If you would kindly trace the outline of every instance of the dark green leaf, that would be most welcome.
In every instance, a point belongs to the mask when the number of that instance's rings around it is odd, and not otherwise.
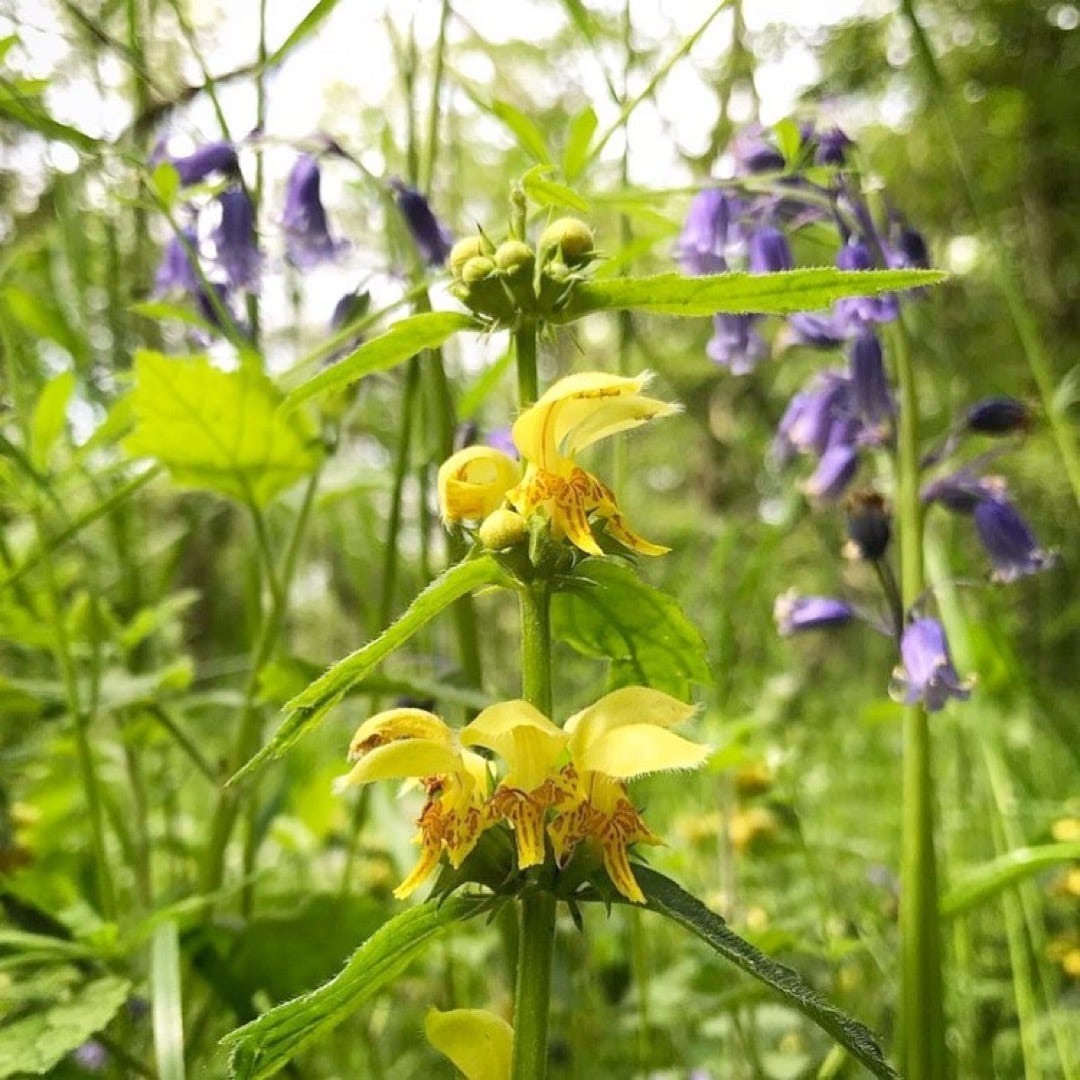
[[[615,685],[641,684],[662,690],[686,700],[693,684],[711,683],[705,646],[698,630],[671,597],[642,581],[631,568],[611,560],[594,559],[583,562],[569,581],[570,590],[557,593],[552,604],[553,633],[584,655],[613,661],[612,680]]]
[[[1080,842],[1064,842],[1034,847],[1023,847],[1007,853],[989,862],[967,876],[943,896],[940,902],[940,912],[943,917],[955,917],[986,901],[1035,874],[1062,863],[1080,860]]]
[[[550,317],[556,322],[570,322],[591,312],[603,310],[634,310],[689,317],[702,317],[720,313],[788,314],[826,308],[840,297],[865,296],[935,284],[947,277],[943,272],[931,270],[842,271],[832,268],[808,268],[769,274],[732,273],[687,277],[675,272],[642,278],[628,278],[577,283],[564,309]]]
[[[453,896],[441,902],[434,900],[407,910],[382,926],[353,954],[342,971],[333,980],[308,995],[289,1001],[226,1036],[223,1042],[231,1050],[230,1069],[235,1080],[261,1080],[278,1072],[307,1044],[332,1030],[381,988],[398,976],[427,944],[447,930],[450,926],[469,917],[477,907],[477,900]]]
[[[280,757],[305,734],[314,729],[330,710],[379,663],[407,641],[437,614],[458,599],[485,585],[504,584],[507,578],[494,557],[487,555],[456,564],[448,569],[419,594],[401,617],[376,638],[329,668],[323,675],[285,705],[286,716],[269,743],[245,764],[229,782],[233,783],[269,759]]]
[[[723,919],[670,879],[646,867],[635,866],[634,873],[647,899],[648,909],[665,916],[696,935],[717,952],[747,974],[767,985],[787,1002],[826,1032],[875,1076],[887,1080],[899,1080],[899,1076],[886,1060],[872,1032],[859,1022],[827,1003],[792,969],[773,960],[733,932]]]
[[[364,343],[349,355],[292,390],[285,399],[284,410],[291,410],[309,399],[336,391],[366,375],[391,368],[425,349],[438,347],[458,331],[483,329],[476,319],[466,314],[453,312],[435,312],[418,314],[396,322],[384,333]]]

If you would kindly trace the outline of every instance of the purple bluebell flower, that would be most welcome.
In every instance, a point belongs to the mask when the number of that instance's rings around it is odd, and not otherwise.
[[[105,1045],[98,1040],[91,1038],[78,1046],[71,1053],[72,1060],[83,1069],[90,1072],[101,1072],[107,1067],[109,1054]]]
[[[808,497],[826,502],[833,501],[841,495],[855,476],[858,466],[858,451],[852,433],[852,424],[837,422],[833,430],[838,433],[836,438],[821,456],[815,471],[802,483],[802,490]]]
[[[854,146],[854,141],[847,136],[838,126],[818,132],[816,136],[817,144],[814,157],[815,163],[819,165],[836,166],[843,166],[846,162],[848,148]]]
[[[796,340],[802,344],[816,348],[834,348],[844,343],[851,337],[852,329],[851,320],[835,310],[824,313],[797,313],[788,318],[788,324],[795,336]]]
[[[735,375],[743,375],[751,371],[766,353],[765,342],[754,327],[761,317],[754,315],[742,315],[720,314],[713,317],[714,332],[706,347],[706,355],[716,363],[726,367]]]
[[[1010,501],[1000,493],[981,499],[974,508],[973,514],[977,533],[992,562],[994,580],[1008,584],[1024,575],[1036,573],[1053,564],[1054,555],[1040,548],[1030,527]]]
[[[845,549],[845,556],[872,561],[881,559],[887,550],[891,537],[890,513],[883,497],[871,488],[853,492],[845,501],[845,528],[848,539]]]
[[[484,440],[485,444],[502,451],[515,460],[520,456],[516,445],[513,440],[510,426],[493,429],[487,434]]]
[[[870,428],[879,430],[888,425],[895,412],[895,407],[889,383],[885,371],[881,346],[876,334],[868,328],[864,328],[855,339],[851,347],[850,366],[852,394],[855,411]]]
[[[190,186],[201,182],[211,174],[216,172],[228,177],[240,175],[237,151],[231,143],[224,141],[217,141],[199,147],[189,155],[176,158],[167,158],[177,171],[182,186]]]
[[[288,261],[299,268],[308,268],[335,258],[346,245],[330,236],[326,212],[321,199],[321,176],[319,164],[313,156],[304,153],[295,162],[286,183],[285,204],[282,217]]]
[[[776,598],[773,613],[778,631],[783,637],[807,630],[833,628],[847,624],[856,617],[854,609],[846,602],[837,598],[821,596],[800,596],[792,590]]]
[[[389,183],[395,193],[398,206],[424,262],[429,266],[438,266],[444,263],[451,246],[451,236],[435,216],[426,198],[419,191],[394,177]]]
[[[197,291],[201,284],[192,261],[191,253],[198,253],[198,239],[194,228],[183,228],[180,233],[174,233],[166,244],[163,255],[155,274],[155,294],[160,296],[173,291],[192,293]]]
[[[979,477],[969,468],[965,467],[945,476],[939,478],[924,486],[921,492],[921,499],[925,504],[939,503],[955,513],[973,513],[978,504],[986,498],[1003,496],[1005,489],[1004,481],[998,476]]]
[[[993,396],[978,401],[968,409],[963,422],[964,429],[982,434],[993,435],[1003,435],[1025,430],[1029,427],[1031,416],[1026,404],[1016,399],[1006,396]]]
[[[835,371],[825,371],[816,376],[808,388],[798,392],[792,399],[778,426],[776,440],[776,448],[782,460],[788,458],[795,452],[823,454],[829,445],[831,432],[835,422],[850,412],[850,381],[845,374]]]
[[[261,262],[261,255],[257,245],[254,207],[246,191],[238,187],[223,192],[219,197],[220,221],[213,234],[218,263],[224,270],[231,288],[253,291],[257,288]]]
[[[724,272],[727,268],[724,256],[729,236],[729,228],[739,208],[737,203],[721,190],[716,188],[703,190],[694,196],[674,251],[675,257],[684,273],[693,276]]]
[[[748,241],[748,263],[750,273],[769,273],[793,269],[794,261],[789,244],[784,234],[773,225],[764,225],[751,232]]]
[[[749,127],[740,132],[733,141],[732,151],[739,172],[753,174],[783,170],[785,161],[782,153],[764,138],[760,127]]]
[[[210,287],[217,302],[212,301],[210,292],[201,285],[193,293],[199,314],[210,325],[218,329],[224,329],[227,321],[239,329],[240,325],[232,306],[231,295],[228,285],[222,282],[211,282]]]
[[[902,664],[894,670],[890,691],[895,699],[909,705],[922,701],[928,712],[940,711],[951,697],[965,701],[970,695],[970,684],[960,679],[951,659],[943,627],[938,620],[922,616],[910,622],[903,632],[900,645]]]
[[[888,264],[894,268],[926,269],[930,267],[930,256],[925,240],[919,231],[906,224],[898,223],[891,232],[888,253]]]
[[[899,310],[897,298],[892,293],[874,297],[852,297],[837,301],[836,308],[842,317],[852,320],[860,320],[866,322],[885,322],[894,320],[898,316]],[[835,261],[839,269],[847,271],[861,271],[873,269],[874,263],[868,244],[860,238],[852,237],[841,248]]]

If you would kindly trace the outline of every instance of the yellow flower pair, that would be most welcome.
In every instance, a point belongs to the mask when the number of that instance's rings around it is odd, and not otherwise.
[[[599,479],[576,464],[576,455],[599,440],[677,411],[675,405],[647,397],[642,392],[652,377],[647,373],[629,379],[596,372],[584,372],[561,379],[517,419],[512,430],[512,440],[526,463],[524,477],[514,459],[492,447],[472,446],[450,457],[440,469],[438,479],[440,505],[445,521],[481,520],[503,505],[505,499],[525,520],[539,514],[549,520],[554,538],[566,538],[581,550],[597,556],[603,553],[590,528],[590,514],[605,521],[608,533],[625,546],[647,556],[664,554],[668,549],[640,538],[625,524],[612,492]]]
[[[433,872],[443,852],[456,869],[474,848],[484,830],[505,820],[513,830],[520,870],[545,862],[549,844],[556,866],[565,866],[580,843],[591,840],[599,846],[604,867],[617,890],[633,903],[646,901],[628,863],[628,848],[635,843],[660,843],[631,803],[625,785],[628,780],[651,772],[700,767],[710,751],[669,730],[692,715],[693,708],[662,692],[642,687],[629,687],[612,692],[569,719],[562,729],[524,700],[506,701],[487,708],[456,735],[437,715],[419,709],[393,709],[372,717],[359,728],[349,748],[355,767],[338,781],[339,788],[385,779],[419,779],[428,796],[418,819],[419,862],[394,893],[401,899],[409,894]],[[505,762],[505,772],[495,784],[487,761],[469,747],[488,749]]]

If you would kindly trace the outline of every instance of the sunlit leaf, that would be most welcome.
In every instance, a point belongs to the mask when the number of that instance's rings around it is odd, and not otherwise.
[[[550,166],[536,165],[522,176],[522,186],[527,196],[534,202],[543,206],[566,207],[583,213],[588,211],[589,205],[585,199],[566,185],[546,179],[544,175],[552,170]]]
[[[266,68],[273,68],[280,64],[294,49],[311,35],[326,19],[338,5],[339,0],[318,0],[315,4],[293,29],[284,42],[266,59]]]
[[[137,427],[124,444],[130,455],[154,457],[167,468],[178,485],[213,491],[259,507],[315,468],[322,453],[298,421],[279,412],[280,394],[266,376],[250,367],[228,373],[212,366],[205,357],[175,358],[144,350],[135,357],[135,386],[132,398]]]
[[[49,453],[54,444],[63,432],[66,422],[66,411],[75,387],[76,380],[73,372],[67,371],[54,377],[45,384],[34,407],[31,419],[30,457],[35,467],[42,472],[46,471]]]
[[[425,349],[439,347],[457,331],[482,329],[481,325],[471,316],[455,312],[434,312],[415,315],[394,323],[386,332],[364,343],[348,355],[291,391],[285,399],[284,408],[290,411],[309,399],[339,390],[366,375],[391,368]]]
[[[563,172],[567,180],[574,181],[582,171],[587,160],[589,147],[598,125],[597,115],[591,106],[587,106],[572,119],[569,125],[567,139],[563,157]]]
[[[512,132],[520,146],[537,161],[546,165],[552,164],[552,159],[543,133],[533,120],[506,101],[496,100],[491,103],[490,111]]]

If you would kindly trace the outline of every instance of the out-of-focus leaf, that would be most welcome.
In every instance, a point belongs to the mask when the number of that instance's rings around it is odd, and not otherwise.
[[[508,349],[497,361],[484,371],[462,396],[458,404],[458,420],[465,421],[472,419],[491,393],[495,391],[513,362],[514,354],[512,349]]]
[[[639,684],[659,689],[685,700],[689,696],[691,685],[711,682],[705,646],[700,633],[673,598],[642,581],[633,570],[615,561],[596,559],[583,562],[569,581],[570,588],[555,595],[552,606],[552,622],[555,635],[586,656],[612,660],[611,682],[616,686]]]
[[[126,451],[135,456],[150,456],[161,462],[179,485],[210,490],[259,507],[315,468],[322,453],[297,420],[284,416],[279,409],[281,395],[265,375],[248,367],[229,373],[213,367],[205,357],[178,359],[145,350],[136,356],[133,404],[137,428],[125,441]]]
[[[774,125],[772,129],[778,146],[788,167],[797,162],[800,156],[802,147],[802,135],[797,123],[789,118],[785,118]]]
[[[193,589],[183,589],[166,596],[157,604],[140,609],[119,634],[118,639],[123,648],[131,650],[174,620],[199,599],[199,593]]]
[[[356,951],[336,978],[313,992],[279,1006],[226,1036],[222,1041],[231,1050],[230,1073],[237,1080],[261,1080],[278,1072],[306,1045],[329,1032],[382,987],[399,975],[423,947],[455,923],[466,919],[477,909],[477,900],[459,896],[429,902],[407,910],[383,925]]]
[[[575,180],[582,171],[587,160],[589,147],[598,125],[597,115],[591,106],[587,106],[573,118],[569,124],[566,144],[563,157],[563,172],[569,182]]]
[[[178,929],[175,921],[167,920],[158,926],[154,932],[151,949],[151,999],[154,1052],[159,1080],[185,1080],[182,992]]]
[[[83,151],[92,152],[98,150],[101,145],[100,141],[71,126],[58,122],[36,104],[31,104],[31,99],[6,82],[0,88],[0,111],[22,126],[55,140],[65,142]]]
[[[481,324],[472,316],[455,312],[434,312],[415,315],[396,322],[384,333],[364,343],[344,358],[292,390],[285,399],[284,410],[292,410],[305,401],[340,389],[366,375],[391,368],[425,349],[439,347],[457,331],[482,329]]]
[[[46,471],[49,452],[53,445],[63,432],[66,421],[66,410],[75,387],[75,374],[70,371],[65,371],[51,379],[45,385],[35,405],[31,419],[31,458],[36,468],[42,471]]]
[[[566,207],[583,213],[588,211],[589,205],[585,199],[566,185],[546,179],[544,175],[552,171],[552,166],[536,165],[522,176],[522,186],[527,196],[539,205],[545,206]]]
[[[458,599],[484,586],[505,583],[504,572],[492,556],[487,555],[458,563],[448,569],[419,594],[401,617],[376,638],[329,668],[323,675],[285,705],[286,716],[272,738],[229,782],[235,782],[268,759],[280,757],[305,734],[314,728],[335,705],[379,663],[407,641],[437,614]]]
[[[54,341],[74,357],[80,357],[86,350],[72,331],[59,307],[40,296],[16,285],[7,285],[3,291],[3,300],[10,314],[32,335]]]
[[[84,984],[72,995],[50,1006],[5,1024],[0,1030],[0,1080],[18,1074],[43,1075],[55,1066],[62,1058],[106,1026],[128,997],[131,985],[127,980],[114,976],[105,976]]]
[[[290,53],[319,27],[337,6],[339,0],[319,0],[294,28],[283,43],[267,58],[266,67],[272,68],[280,64]]]
[[[648,909],[669,918],[698,937],[741,970],[768,986],[792,1006],[825,1031],[873,1074],[883,1080],[899,1080],[899,1076],[886,1060],[872,1032],[862,1024],[823,1000],[794,970],[773,960],[731,930],[723,919],[667,877],[645,867],[635,866],[634,873],[646,897]]]
[[[1053,844],[1019,848],[994,859],[966,876],[942,897],[939,907],[942,916],[948,918],[955,917],[988,900],[1033,875],[1062,863],[1080,860],[1080,842],[1065,842]]]
[[[834,268],[808,268],[767,274],[729,273],[688,277],[673,272],[654,276],[577,283],[562,311],[550,316],[553,322],[569,322],[596,310],[634,310],[688,317],[702,317],[720,313],[788,314],[827,308],[837,299],[923,287],[944,281],[946,274],[933,270],[842,271]]]
[[[180,187],[180,179],[178,170],[171,162],[165,161],[156,166],[151,177],[153,186],[161,205],[164,210],[170,210],[173,206]]]
[[[496,99],[490,106],[491,113],[496,117],[510,130],[521,147],[537,161],[545,165],[552,165],[552,159],[543,132],[530,118],[508,102]]]

